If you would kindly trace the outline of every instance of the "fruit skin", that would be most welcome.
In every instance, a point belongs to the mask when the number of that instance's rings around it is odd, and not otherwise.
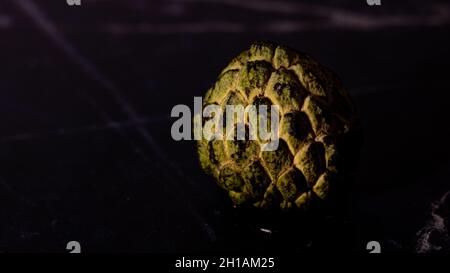
[[[338,199],[346,190],[348,177],[354,168],[362,139],[358,120],[351,100],[337,77],[329,70],[318,63],[306,54],[298,52],[288,47],[269,42],[255,42],[251,47],[234,58],[220,74],[216,82],[204,95],[203,106],[214,104],[220,105],[224,111],[227,104],[241,104],[245,107],[249,104],[277,104],[280,108],[279,148],[274,151],[261,151],[260,146],[261,142],[257,140],[215,140],[211,141],[201,140],[197,142],[198,153],[201,166],[206,172],[214,177],[220,187],[227,191],[229,196],[235,205],[287,210],[296,209],[308,210],[318,204]]]

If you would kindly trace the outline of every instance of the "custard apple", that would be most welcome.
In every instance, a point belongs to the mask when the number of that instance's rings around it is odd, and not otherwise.
[[[227,191],[235,206],[246,206],[287,210],[294,209],[310,209],[316,203],[334,200],[345,187],[346,180],[345,175],[350,172],[357,156],[355,152],[359,149],[360,134],[356,134],[359,126],[354,107],[347,93],[336,76],[329,70],[304,53],[298,52],[288,47],[269,42],[255,42],[251,47],[234,58],[220,74],[214,85],[208,90],[203,99],[203,107],[210,105],[218,105],[225,111],[225,105],[278,105],[280,111],[279,144],[278,149],[271,151],[261,151],[261,140],[197,140],[198,153],[201,167],[214,177],[220,187]]]

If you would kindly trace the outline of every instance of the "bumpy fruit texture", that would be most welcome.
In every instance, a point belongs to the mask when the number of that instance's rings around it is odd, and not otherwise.
[[[261,151],[261,140],[226,140],[198,141],[198,152],[201,165],[205,171],[215,177],[220,187],[227,191],[235,205],[251,205],[256,207],[290,209],[297,208],[308,209],[316,201],[325,201],[338,192],[343,182],[343,174],[347,172],[347,163],[344,159],[343,144],[349,142],[351,134],[357,123],[354,108],[346,92],[337,78],[332,72],[318,63],[307,55],[286,47],[267,42],[258,42],[251,45],[250,49],[243,52],[235,58],[231,62],[221,73],[216,82],[207,92],[204,98],[204,107],[213,104],[220,105],[224,111],[227,104],[246,106],[250,104],[259,105],[278,105],[280,110],[279,147],[274,151]]]

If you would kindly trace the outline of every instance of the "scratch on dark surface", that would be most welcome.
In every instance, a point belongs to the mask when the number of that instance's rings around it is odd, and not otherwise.
[[[31,0],[21,0],[16,2],[36,23],[39,28],[50,37],[53,42],[77,65],[82,68],[83,71],[108,90],[110,94],[132,121],[138,124],[140,119],[139,116],[128,101],[124,98],[116,86],[91,63],[69,42],[62,36],[55,26],[40,10]],[[185,177],[183,173],[181,173],[180,169],[173,165],[174,163],[169,161],[165,154],[146,129],[142,126],[137,125],[136,128],[142,137],[156,154],[173,168],[181,177]],[[107,119],[112,125],[114,122],[108,115]]]
[[[125,114],[129,117],[130,121],[136,124],[135,128],[146,143],[154,153],[162,161],[150,160],[146,154],[136,147],[136,151],[150,162],[157,164],[164,165],[159,168],[175,190],[181,195],[185,196],[186,194],[180,185],[181,181],[188,182],[193,186],[195,185],[181,170],[175,163],[169,160],[163,151],[143,125],[139,123],[139,116],[128,101],[123,96],[113,82],[103,74],[67,40],[63,36],[56,27],[42,12],[39,7],[35,5],[33,1],[29,0],[19,0],[14,2],[35,22],[37,27],[48,36],[55,45],[66,54],[71,61],[78,66],[88,75],[106,89]],[[207,223],[192,206],[190,199],[186,197],[189,211],[203,223]],[[108,115],[104,114],[104,117],[110,125],[117,125]],[[114,127],[123,135],[125,133],[118,127]],[[176,174],[180,179],[175,178],[172,174]],[[168,183],[163,183],[164,188]]]
[[[8,136],[0,137],[0,143],[6,143],[10,142],[27,140],[47,138],[57,136],[61,136],[74,135],[84,133],[89,133],[93,132],[100,131],[115,129],[120,129],[131,128],[135,127],[139,125],[146,125],[163,121],[167,121],[170,117],[162,116],[161,117],[157,117],[141,118],[137,121],[115,122],[109,122],[105,124],[99,125],[93,125],[74,128],[59,128],[55,130],[47,132],[40,132],[26,133]]]
[[[159,33],[163,34],[172,33],[209,33],[213,32],[234,33],[240,33],[245,31],[246,27],[243,23],[237,22],[180,22],[182,23],[170,24],[157,24],[143,23],[135,25],[119,23],[113,23],[107,24],[103,31],[109,32],[115,34],[148,33]]]
[[[83,69],[86,74],[90,76],[108,90],[117,103],[121,106],[122,110],[129,116],[130,120],[138,124],[140,118],[133,108],[122,95],[116,86],[82,55],[78,51],[74,46],[63,37],[52,22],[44,16],[44,15],[36,5],[30,0],[21,0],[16,2],[36,23],[39,28],[48,35],[55,44],[57,46],[66,53],[69,58],[77,65]],[[166,161],[169,161],[160,147],[144,127],[139,125],[135,127],[153,151],[154,150],[159,157]],[[182,176],[184,176],[179,169],[170,162],[170,165],[175,168],[176,172]],[[109,123],[114,125],[114,121],[111,118],[107,117]]]
[[[439,14],[432,14],[426,17],[414,16],[382,16],[372,17],[354,14],[335,14],[330,20],[326,20],[315,22],[310,21],[286,20],[275,20],[255,26],[250,26],[240,22],[186,22],[163,24],[141,23],[137,24],[117,23],[110,23],[100,29],[100,31],[108,32],[114,34],[157,34],[180,33],[241,33],[249,31],[253,31],[267,33],[292,33],[305,31],[335,29],[370,30],[375,30],[386,27],[436,26],[446,25],[450,24],[450,17]]]
[[[263,12],[277,13],[286,14],[303,14],[321,16],[328,16],[332,13],[341,13],[345,12],[345,10],[334,7],[329,6],[329,7],[324,6],[307,4],[303,3],[298,3],[283,1],[261,1],[249,0],[245,1],[235,0],[173,0],[173,2],[180,3],[197,3],[216,4],[220,4],[240,8],[256,11]]]
[[[48,19],[45,16],[33,2],[29,0],[21,0],[16,2],[36,23],[39,28],[50,37],[57,47],[67,54],[67,56],[87,74],[107,90],[114,99],[120,106],[125,113],[129,116],[132,121],[138,121],[139,119],[138,115],[133,108],[122,95],[114,84],[105,76],[86,58],[69,42],[63,37],[52,22]],[[137,127],[143,137],[151,147],[151,148],[155,150],[159,156],[164,157],[164,155],[160,148],[155,142],[154,140],[143,127]],[[108,116],[109,122],[114,122]]]
[[[434,26],[448,25],[450,22],[450,5],[441,3],[432,5],[430,9],[424,13],[408,15],[400,13],[396,14],[372,14],[368,12],[354,11],[336,7],[337,6],[299,3],[283,1],[257,1],[251,0],[247,1],[233,0],[174,0],[175,3],[193,3],[216,4],[224,5],[256,12],[280,13],[286,15],[299,15],[314,16],[321,20],[292,20],[280,19],[258,25],[255,30],[274,32],[295,32],[309,30],[342,28],[347,29],[356,29],[367,30],[388,27]],[[149,32],[162,30],[178,32],[182,29],[176,26],[160,25],[157,26],[151,25],[146,27],[139,27],[134,31],[144,31]],[[221,31],[227,30],[226,25],[220,25],[215,27],[222,26]],[[236,30],[231,28],[227,31],[231,32]],[[185,25],[180,23],[180,26]]]
[[[432,4],[429,12],[424,16],[411,15],[411,16],[400,13],[389,15],[372,15],[368,12],[358,12],[343,8],[340,8],[335,5],[328,5],[303,3],[288,1],[246,0],[248,1],[234,0],[171,0],[175,3],[191,3],[218,4],[259,12],[278,13],[286,15],[305,15],[326,18],[330,19],[336,23],[350,22],[349,26],[360,27],[360,23],[368,20],[381,22],[388,21],[385,23],[394,25],[397,23],[410,23],[414,24],[420,22],[424,19],[438,23],[448,23],[448,19],[450,15],[450,5],[442,3]],[[360,6],[364,7],[364,0]],[[345,20],[339,20],[345,18]],[[353,20],[347,20],[351,18]]]

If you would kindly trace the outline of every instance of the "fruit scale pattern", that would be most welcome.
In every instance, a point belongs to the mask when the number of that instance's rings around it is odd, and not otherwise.
[[[215,104],[221,106],[225,113],[225,105],[278,105],[280,118],[278,150],[270,151],[261,151],[262,140],[203,140],[197,141],[198,153],[201,167],[216,179],[220,187],[227,191],[231,199],[236,206],[248,205],[257,207],[287,210],[296,209],[308,210],[316,203],[325,202],[336,194],[344,182],[342,178],[347,169],[346,163],[342,155],[343,143],[348,143],[351,135],[358,123],[354,106],[338,78],[329,70],[305,54],[271,42],[255,42],[251,47],[234,58],[220,74],[216,82],[204,95],[203,106]],[[236,133],[236,123],[234,131],[229,133]],[[244,128],[249,128],[247,123]]]

